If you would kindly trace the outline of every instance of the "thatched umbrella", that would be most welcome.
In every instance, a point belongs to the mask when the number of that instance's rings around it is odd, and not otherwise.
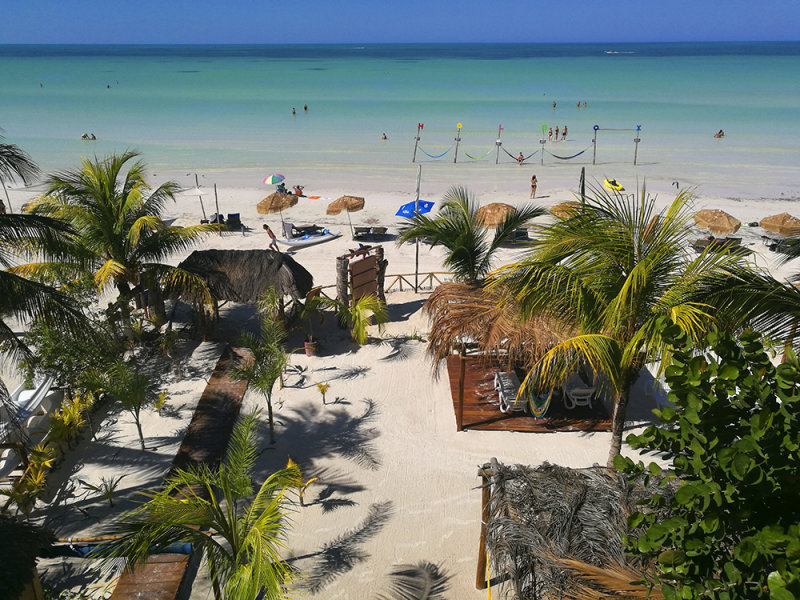
[[[545,463],[540,466],[504,465],[493,459],[479,471],[488,486],[484,493],[485,542],[493,567],[494,577],[506,582],[514,598],[559,598],[646,597],[649,589],[640,584],[646,565],[626,555],[621,539],[622,534],[635,534],[627,526],[628,515],[641,509],[637,502],[649,497],[656,489],[655,479],[647,488],[638,482],[630,482],[623,474],[601,467],[571,469]],[[664,598],[656,587],[649,598]],[[670,494],[673,487],[658,488],[659,493]],[[606,597],[597,592],[609,592]],[[485,577],[484,570],[478,576]]]
[[[283,224],[282,211],[295,205],[298,203],[298,197],[292,194],[275,192],[276,193],[271,194],[257,204],[257,210],[258,214],[273,214],[276,212],[280,213],[281,221]]]
[[[696,213],[693,217],[697,226],[719,235],[725,235],[734,233],[740,229],[741,222],[729,214],[723,211],[715,209],[704,209]]]
[[[213,249],[192,252],[187,259],[180,263],[179,268],[198,276],[205,282],[214,300],[228,300],[236,302],[255,302],[260,301],[268,288],[274,288],[279,296],[289,296],[295,300],[305,297],[313,286],[313,279],[311,274],[291,257],[285,254],[270,250],[227,250]]]
[[[775,215],[762,219],[758,224],[763,228],[767,230],[772,231],[784,236],[792,236],[800,234],[800,220],[786,213]]]
[[[348,212],[347,213],[351,231],[351,235],[353,235],[353,228],[350,216],[350,212],[355,212],[363,209],[365,204],[365,198],[347,195],[344,195],[329,204],[326,210],[326,215],[337,215],[344,211]]]
[[[568,201],[556,205],[550,208],[550,213],[558,217],[565,218],[571,217],[573,213],[577,210],[581,208],[581,203],[574,201]]]
[[[505,221],[507,217],[515,211],[516,207],[503,203],[491,203],[479,208],[476,213],[476,218],[479,224],[487,228],[496,228]]]
[[[508,300],[498,288],[491,290],[462,283],[446,282],[433,291],[423,307],[431,322],[428,350],[434,359],[434,368],[452,352],[453,345],[456,340],[468,338],[474,340],[485,356],[505,354],[509,363],[519,362],[530,367],[557,342],[568,337],[569,333],[555,318],[539,317],[523,321],[518,315],[515,305]]]

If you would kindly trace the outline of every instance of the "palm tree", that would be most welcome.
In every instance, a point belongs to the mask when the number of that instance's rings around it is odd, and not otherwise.
[[[115,285],[122,301],[123,313],[127,316],[129,300],[148,287],[151,295],[149,300],[159,315],[163,316],[164,311],[161,293],[164,287],[205,289],[200,279],[175,267],[159,262],[175,252],[191,247],[201,235],[217,230],[215,225],[199,225],[180,228],[165,225],[161,218],[165,204],[179,189],[175,182],[165,182],[153,190],[146,181],[144,165],[139,161],[129,164],[139,154],[129,151],[102,159],[83,159],[81,168],[49,175],[46,194],[33,202],[29,210],[36,214],[51,216],[63,220],[74,228],[75,253],[91,258],[95,282],[100,292],[111,283]]]
[[[688,255],[687,203],[691,194],[682,191],[665,211],[656,214],[653,200],[643,189],[641,195],[621,196],[595,189],[595,196],[568,218],[559,218],[553,224],[540,227],[529,254],[522,260],[498,270],[490,283],[491,287],[502,286],[518,304],[523,317],[546,316],[562,320],[575,334],[556,344],[538,361],[525,380],[552,389],[585,364],[602,376],[614,397],[609,467],[620,452],[627,405],[631,388],[646,364],[660,361],[663,367],[671,354],[659,334],[665,323],[675,324],[695,340],[714,324],[716,309],[707,302],[722,281],[749,271],[740,253],[706,251],[695,258]]]
[[[188,542],[201,551],[207,562],[216,600],[255,600],[263,590],[266,599],[285,598],[287,587],[294,579],[294,571],[282,557],[286,528],[285,508],[287,488],[299,488],[302,484],[302,476],[296,464],[271,474],[254,493],[252,482],[253,468],[258,455],[257,434],[257,414],[242,418],[234,428],[224,459],[216,472],[204,464],[179,471],[168,477],[161,491],[145,493],[148,501],[123,517],[118,527],[121,538],[100,546],[96,555],[107,557],[127,557],[130,568],[145,561],[149,555],[173,544]]]
[[[282,375],[288,361],[288,356],[284,346],[286,335],[282,323],[267,314],[261,316],[260,330],[257,336],[247,331],[239,340],[239,344],[250,351],[252,358],[232,371],[232,378],[246,381],[264,395],[268,411],[268,419],[270,435],[270,444],[275,444],[272,399],[273,388]]]
[[[27,153],[26,153],[17,146],[13,144],[0,143],[0,185],[5,190],[5,180],[12,181],[19,177],[25,184],[30,183],[33,178],[38,174],[39,170],[37,166]],[[1,198],[0,201],[0,214],[6,213],[6,208]]]
[[[478,203],[472,193],[462,186],[452,186],[443,197],[443,203],[435,218],[424,215],[416,215],[408,220],[402,227],[398,242],[403,243],[423,238],[430,238],[433,245],[445,246],[448,253],[443,264],[453,272],[456,279],[470,283],[481,281],[491,269],[494,255],[500,246],[512,239],[515,231],[533,218],[546,214],[544,209],[534,206],[524,206],[509,214],[506,220],[495,229],[493,239],[488,241],[488,232],[479,222],[477,217]]]
[[[387,322],[389,318],[386,306],[375,294],[368,294],[361,297],[350,306],[339,303],[334,304],[338,311],[342,322],[347,324],[350,330],[352,340],[363,346],[368,340],[368,328],[373,317],[380,330],[384,329],[383,324]]]

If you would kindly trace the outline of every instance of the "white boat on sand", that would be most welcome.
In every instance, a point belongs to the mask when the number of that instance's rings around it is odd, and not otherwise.
[[[322,243],[335,239],[341,236],[341,232],[331,232],[326,229],[318,233],[310,234],[306,234],[302,236],[289,239],[277,239],[278,242],[291,248],[297,249]]]

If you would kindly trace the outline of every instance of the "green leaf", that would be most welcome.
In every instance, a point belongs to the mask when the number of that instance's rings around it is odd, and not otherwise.
[[[692,501],[697,494],[697,491],[693,485],[689,484],[685,484],[679,488],[675,494],[674,500],[680,505],[685,505]]]
[[[628,527],[632,529],[640,526],[645,519],[645,515],[636,511],[629,516],[627,521]]]
[[[767,581],[771,600],[795,600],[795,596],[790,591],[786,589],[786,582],[778,571],[774,571],[768,574]]]
[[[737,453],[731,463],[731,472],[738,480],[743,480],[747,473],[752,467],[753,460],[746,454],[742,453]]]
[[[667,550],[660,553],[657,560],[661,564],[665,566],[673,567],[684,563],[686,559],[686,556],[684,552],[679,550]]]
[[[724,362],[720,368],[717,375],[719,379],[730,380],[734,380],[738,378],[739,374],[739,367],[732,363],[728,362]]]

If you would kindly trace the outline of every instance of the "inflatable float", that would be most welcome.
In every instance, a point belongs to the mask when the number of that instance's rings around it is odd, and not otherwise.
[[[603,185],[607,188],[614,191],[624,191],[624,187],[614,179],[604,179]]]

